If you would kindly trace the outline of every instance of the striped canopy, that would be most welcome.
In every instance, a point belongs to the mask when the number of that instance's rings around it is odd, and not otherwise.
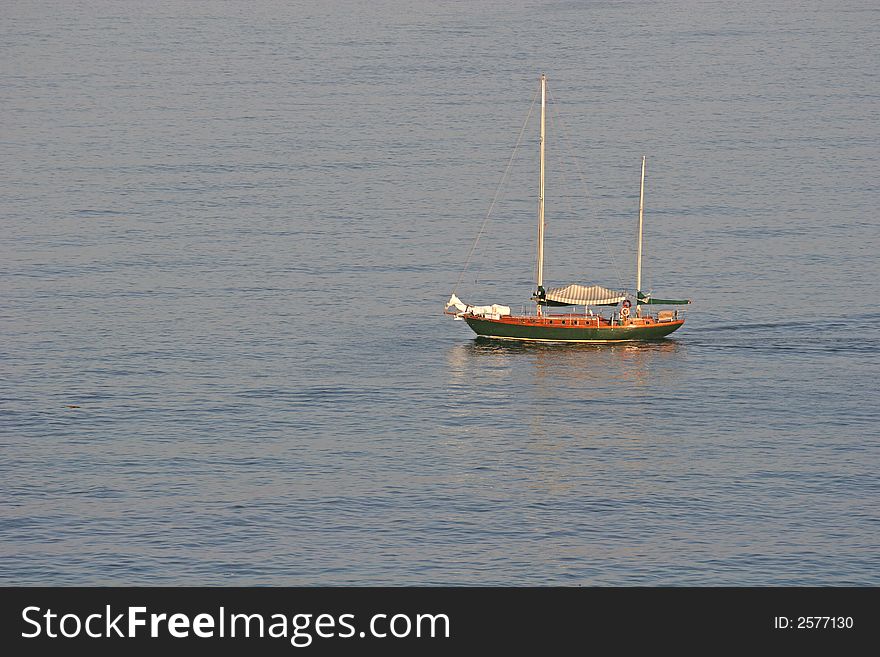
[[[556,306],[573,305],[615,305],[626,298],[625,292],[614,291],[597,285],[587,286],[572,284],[565,287],[553,288],[546,291],[544,304]]]

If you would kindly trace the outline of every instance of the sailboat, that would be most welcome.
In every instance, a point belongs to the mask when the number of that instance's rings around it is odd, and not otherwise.
[[[661,299],[642,291],[642,243],[644,208],[644,184],[646,157],[642,158],[636,263],[636,279],[635,292],[613,290],[597,285],[572,284],[545,290],[543,277],[544,255],[545,124],[546,120],[546,75],[541,75],[541,110],[539,152],[538,218],[536,287],[531,299],[536,304],[534,314],[513,315],[509,306],[497,304],[478,306],[465,304],[453,292],[443,312],[467,323],[476,334],[487,338],[562,343],[608,343],[662,339],[683,326],[685,320],[682,312],[668,309],[653,313],[643,310],[644,305],[681,305],[690,303],[689,299]],[[596,306],[615,306],[608,317],[592,309]],[[565,313],[552,313],[545,309],[565,306],[578,308]]]

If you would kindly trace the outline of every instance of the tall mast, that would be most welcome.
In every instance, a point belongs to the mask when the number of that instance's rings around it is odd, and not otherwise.
[[[639,210],[638,233],[637,256],[636,287],[637,303],[638,301],[638,296],[641,292],[641,279],[642,257],[643,221],[644,197],[644,184],[645,174],[646,156],[643,155],[642,160]]]
[[[543,284],[543,261],[544,239],[544,204],[545,182],[545,118],[546,96],[546,78],[544,74],[541,75],[541,114],[540,137],[540,171],[539,186],[538,209],[538,245],[537,258],[536,281],[539,293]],[[540,304],[538,308],[540,312]]]

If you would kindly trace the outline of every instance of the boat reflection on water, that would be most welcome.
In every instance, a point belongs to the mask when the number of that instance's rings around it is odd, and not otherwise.
[[[688,367],[686,344],[671,340],[602,344],[550,344],[477,338],[466,343],[450,346],[446,351],[445,404],[442,435],[448,440],[448,452],[462,474],[479,483],[482,491],[504,491],[512,479],[520,487],[549,498],[602,496],[598,481],[619,485],[621,473],[637,488],[649,463],[643,456],[658,441],[669,440],[678,418],[668,416],[666,400],[676,395]]]
[[[475,352],[507,351],[513,353],[598,353],[668,353],[676,351],[684,347],[682,343],[672,338],[659,340],[605,343],[563,343],[510,340],[502,340],[478,336],[472,340],[468,346]]]
[[[463,375],[473,379],[475,372],[482,370],[496,374],[511,367],[526,367],[532,371],[534,384],[545,378],[553,382],[552,389],[569,388],[577,382],[604,386],[614,382],[630,382],[639,385],[647,384],[651,376],[655,379],[652,383],[665,383],[655,377],[674,374],[674,363],[686,355],[686,344],[671,339],[656,341],[596,344],[586,343],[549,343],[498,340],[478,337],[470,342],[454,346],[449,352],[448,359],[452,376]]]

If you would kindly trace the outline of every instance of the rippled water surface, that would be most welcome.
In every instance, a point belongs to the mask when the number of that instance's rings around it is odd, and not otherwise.
[[[94,2],[12,3],[1,11],[0,245],[0,581],[9,584],[563,584],[567,585],[880,584],[880,437],[878,267],[878,10],[875,2],[378,2]],[[546,280],[631,286],[640,156],[647,153],[645,281],[659,294],[693,297],[686,326],[662,343],[609,346],[544,346],[475,340],[467,327],[440,314],[490,206],[543,71],[549,77]],[[471,303],[526,304],[533,285],[536,133],[531,123],[457,293]]]

